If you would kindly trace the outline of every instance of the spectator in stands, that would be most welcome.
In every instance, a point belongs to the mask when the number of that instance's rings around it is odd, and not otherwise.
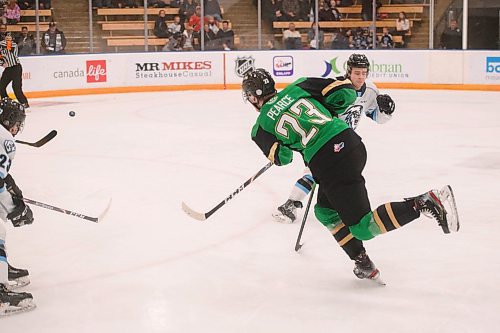
[[[314,20],[314,11],[315,1],[313,0],[299,0],[299,20],[302,21],[307,21]]]
[[[39,0],[39,5],[40,9],[51,9],[51,0]],[[34,4],[33,7],[35,6]]]
[[[289,24],[289,29],[285,30],[283,33],[283,41],[286,49],[302,49],[301,35],[300,32],[295,29],[295,25],[292,21]]]
[[[94,6],[98,8],[111,8],[113,7],[112,2],[111,0],[94,0]]]
[[[441,36],[441,47],[444,49],[462,49],[462,34],[461,30],[458,26],[457,20],[451,20],[449,27],[444,30]]]
[[[21,10],[26,10],[35,8],[34,7],[34,3],[33,1],[25,0],[20,0],[18,3],[19,6]]]
[[[196,8],[195,12],[189,19],[189,20],[188,24],[193,27],[193,31],[196,33],[200,31],[201,29],[201,8],[200,6],[196,6]]]
[[[212,16],[206,16],[206,22],[208,23],[208,27],[216,36],[219,30],[219,22]]]
[[[6,36],[7,32],[7,25],[3,23],[0,23],[0,41],[4,40]]]
[[[166,14],[165,10],[160,10],[157,18],[155,21],[155,25],[153,31],[154,35],[159,38],[166,38],[170,36],[168,29],[167,23]]]
[[[204,15],[206,16],[210,16],[214,17],[217,21],[222,21],[222,14],[220,5],[218,1],[219,0],[205,0],[204,3],[205,8],[204,9]]]
[[[147,0],[148,7],[155,8],[162,8],[166,7],[166,3],[161,0]]]
[[[57,28],[55,22],[51,21],[49,24],[49,28],[42,36],[41,44],[46,54],[51,54],[49,55],[58,54],[65,54],[66,40],[64,33]]]
[[[233,30],[229,28],[229,21],[225,20],[222,23],[222,27],[217,33],[217,38],[221,43],[224,50],[233,50],[235,46],[234,43],[234,34]]]
[[[300,13],[300,9],[299,0],[282,0],[282,14],[284,15],[285,21],[298,21],[299,19]]]
[[[144,3],[143,2],[142,0],[118,0],[117,8],[137,8]]]
[[[317,43],[316,40],[318,40],[319,44],[319,49],[323,49],[324,39],[324,31],[320,29],[318,29],[318,36],[316,39],[316,31],[317,23],[313,22],[307,34],[307,39],[309,44],[311,48],[318,49]],[[311,43],[314,41],[313,45]],[[314,47],[311,46],[314,45]]]
[[[175,33],[171,35],[167,43],[163,48],[163,51],[183,51],[184,37],[183,33],[179,32],[175,32]]]
[[[340,13],[336,7],[336,0],[330,0],[330,4],[328,6],[327,2],[324,2],[323,7],[318,13],[319,20],[322,21],[340,21],[342,17]]]
[[[197,43],[197,39],[198,37],[195,32],[194,34],[193,28],[191,25],[187,25],[186,28],[183,33],[184,37],[184,41],[183,48],[184,51],[190,51],[194,50]]]
[[[368,49],[369,47],[369,42],[366,35],[361,28],[357,28],[355,34],[352,39],[352,41],[349,46],[350,49]]]
[[[397,35],[402,36],[402,47],[406,47],[407,41],[406,34],[408,34],[410,30],[410,22],[407,18],[405,12],[401,12],[398,14],[398,18],[396,21],[396,29],[391,32],[392,35]]]
[[[168,26],[168,32],[171,36],[172,35],[176,33],[182,33],[184,30],[184,25],[181,23],[179,14],[174,16],[174,21],[169,25]],[[159,12],[163,11],[164,12],[166,11],[162,10]]]
[[[286,21],[288,20],[286,15],[284,15],[283,8],[283,0],[272,0],[274,17],[273,20],[276,21]]]
[[[219,50],[221,49],[221,45],[215,33],[209,28],[209,24],[205,22],[204,27],[204,36],[205,50]]]
[[[15,40],[16,44],[18,45],[19,55],[20,56],[27,56],[35,54],[36,50],[36,44],[33,35],[29,33],[27,26],[23,26],[21,32],[21,33]]]
[[[272,40],[267,40],[267,44],[266,42],[267,48],[269,50],[276,50],[275,42]]]
[[[362,19],[366,21],[371,21],[373,18],[373,0],[362,0],[362,9],[361,13],[362,15]],[[376,10],[382,6],[381,2],[382,1],[378,0],[376,2]]]
[[[198,5],[196,1],[194,0],[179,0],[179,15],[181,19],[181,23],[183,23],[189,20],[191,16],[195,13],[196,8]]]
[[[18,5],[16,0],[9,0],[8,4],[7,5],[4,10],[3,18],[2,19],[3,23],[5,23],[9,25],[13,25],[17,24],[20,20],[21,16],[20,8]]]
[[[353,30],[349,29],[344,33],[341,29],[339,32],[333,34],[333,37],[331,47],[333,49],[349,49],[350,47],[350,38],[352,35],[352,31]]]
[[[379,48],[382,49],[389,49],[394,48],[394,43],[392,35],[389,33],[389,29],[386,27],[383,28],[383,33],[380,39]]]

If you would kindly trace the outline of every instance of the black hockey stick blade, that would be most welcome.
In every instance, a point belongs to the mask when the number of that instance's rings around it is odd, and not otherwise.
[[[16,142],[34,147],[40,147],[44,145],[54,138],[57,134],[57,130],[53,130],[46,135],[46,136],[39,140],[35,142],[28,142],[20,140],[15,140]]]
[[[295,246],[295,251],[298,252],[304,244],[300,244],[301,239],[304,228],[306,223],[309,210],[315,190],[316,186],[316,184],[314,184],[310,194],[304,215],[302,221],[299,233],[297,237],[296,243]]]
[[[270,162],[263,167],[255,174],[223,200],[212,209],[205,213],[201,213],[196,211],[192,209],[186,204],[182,201],[182,208],[185,213],[194,219],[200,221],[204,221],[207,219],[229,201],[232,199],[246,187],[267,170],[274,164]]]
[[[24,197],[24,198],[20,199],[22,200],[26,203],[31,204],[47,209],[54,211],[72,216],[90,221],[97,223],[101,221],[109,209],[111,205],[112,200],[110,199],[106,207],[101,214],[97,217],[93,217],[89,216],[62,208],[54,206],[41,202]]]

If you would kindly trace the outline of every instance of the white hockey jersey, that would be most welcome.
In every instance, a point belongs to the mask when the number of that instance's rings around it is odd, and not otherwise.
[[[378,89],[374,83],[366,81],[359,91],[357,89],[357,98],[353,104],[343,113],[338,117],[345,121],[352,129],[356,129],[362,114],[381,124],[387,122],[393,116],[380,112],[376,99],[379,94]]]
[[[15,141],[11,133],[2,126],[0,126],[0,177],[3,179],[8,175],[11,164],[15,156],[16,152],[16,146]],[[6,217],[15,207],[12,198],[11,194],[7,191],[5,183],[0,189],[0,218],[5,221],[7,221]]]

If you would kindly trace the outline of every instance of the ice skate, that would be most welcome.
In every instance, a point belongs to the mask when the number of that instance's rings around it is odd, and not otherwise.
[[[386,285],[384,281],[380,279],[380,273],[368,256],[365,252],[361,252],[355,259],[355,266],[352,272],[360,279],[368,279],[373,281],[381,285]]]
[[[451,231],[458,231],[460,227],[459,222],[458,214],[454,197],[451,187],[448,185],[439,190],[431,190],[419,196],[407,199],[405,200],[414,200],[415,204],[415,209],[430,218],[434,218],[442,229],[444,233],[448,234]]]
[[[28,270],[24,269],[19,269],[14,267],[9,264],[8,265],[8,286],[10,290],[21,288],[29,284],[30,283],[29,274]]]
[[[284,223],[289,224],[294,222],[297,218],[296,212],[297,208],[302,208],[302,203],[299,201],[295,201],[288,199],[284,204],[278,207],[276,212],[272,214],[273,217],[276,222]]]
[[[0,284],[0,317],[28,311],[34,309],[36,306],[33,301],[32,294],[23,292],[19,293],[10,291],[4,284]]]

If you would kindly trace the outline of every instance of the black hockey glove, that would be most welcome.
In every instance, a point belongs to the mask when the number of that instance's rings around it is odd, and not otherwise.
[[[377,103],[380,110],[382,112],[388,115],[390,115],[394,112],[395,108],[395,104],[391,97],[389,95],[383,94],[385,95],[378,95],[377,98]]]
[[[9,173],[4,179],[5,184],[8,191],[12,196],[17,198],[22,199],[23,197],[22,191],[20,189],[16,184],[13,178]]]
[[[22,200],[18,200],[14,199],[16,206],[12,212],[7,215],[7,219],[11,221],[14,227],[20,227],[28,224],[32,224],[34,220],[33,214],[30,208]]]

